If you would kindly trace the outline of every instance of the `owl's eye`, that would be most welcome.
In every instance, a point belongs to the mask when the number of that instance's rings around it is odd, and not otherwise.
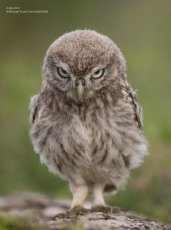
[[[57,72],[60,77],[65,78],[69,78],[69,73],[61,67],[57,67]]]
[[[91,77],[94,79],[98,79],[102,77],[104,75],[105,69],[103,68],[104,69],[99,69],[94,72]]]

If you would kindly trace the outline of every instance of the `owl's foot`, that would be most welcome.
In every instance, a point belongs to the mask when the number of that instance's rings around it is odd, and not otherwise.
[[[115,212],[115,209],[111,207],[107,206],[97,205],[93,207],[92,208],[92,212],[101,212],[106,214],[110,214]]]
[[[68,211],[67,211],[66,215],[68,216],[66,217],[76,217],[80,215],[84,215],[90,213],[90,210],[89,209],[85,209],[83,206],[79,205],[75,206]]]

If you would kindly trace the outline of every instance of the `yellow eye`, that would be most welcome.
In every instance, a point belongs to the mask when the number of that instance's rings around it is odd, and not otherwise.
[[[98,79],[102,77],[104,75],[105,69],[103,68],[104,69],[99,69],[94,72],[91,77],[94,79]]]
[[[57,72],[60,77],[65,78],[69,78],[69,73],[61,67],[57,67]]]

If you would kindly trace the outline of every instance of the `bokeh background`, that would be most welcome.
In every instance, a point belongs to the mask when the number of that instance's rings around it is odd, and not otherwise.
[[[149,142],[149,150],[150,154],[145,160],[143,166],[133,172],[125,189],[116,196],[107,199],[109,204],[120,206],[127,209],[143,213],[149,216],[158,218],[164,221],[171,222],[171,0],[165,0],[86,0],[79,0],[23,1],[7,0],[0,3],[0,87],[0,194],[2,195],[21,190],[41,192],[64,198],[71,198],[71,194],[66,183],[48,172],[47,168],[39,163],[39,156],[34,153],[28,136],[29,124],[28,120],[29,114],[28,108],[29,98],[39,90],[41,82],[41,65],[46,50],[53,40],[63,33],[77,29],[94,29],[107,35],[117,43],[126,57],[128,68],[128,77],[134,88],[138,89],[139,100],[144,109],[144,130]],[[6,7],[17,6],[22,10],[48,10],[48,13],[36,14],[14,14],[6,13]]]

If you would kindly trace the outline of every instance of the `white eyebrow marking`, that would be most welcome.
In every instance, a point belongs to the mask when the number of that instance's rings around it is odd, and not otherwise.
[[[92,69],[90,72],[93,73],[100,69],[103,69],[107,66],[101,65],[99,66],[98,66]]]

